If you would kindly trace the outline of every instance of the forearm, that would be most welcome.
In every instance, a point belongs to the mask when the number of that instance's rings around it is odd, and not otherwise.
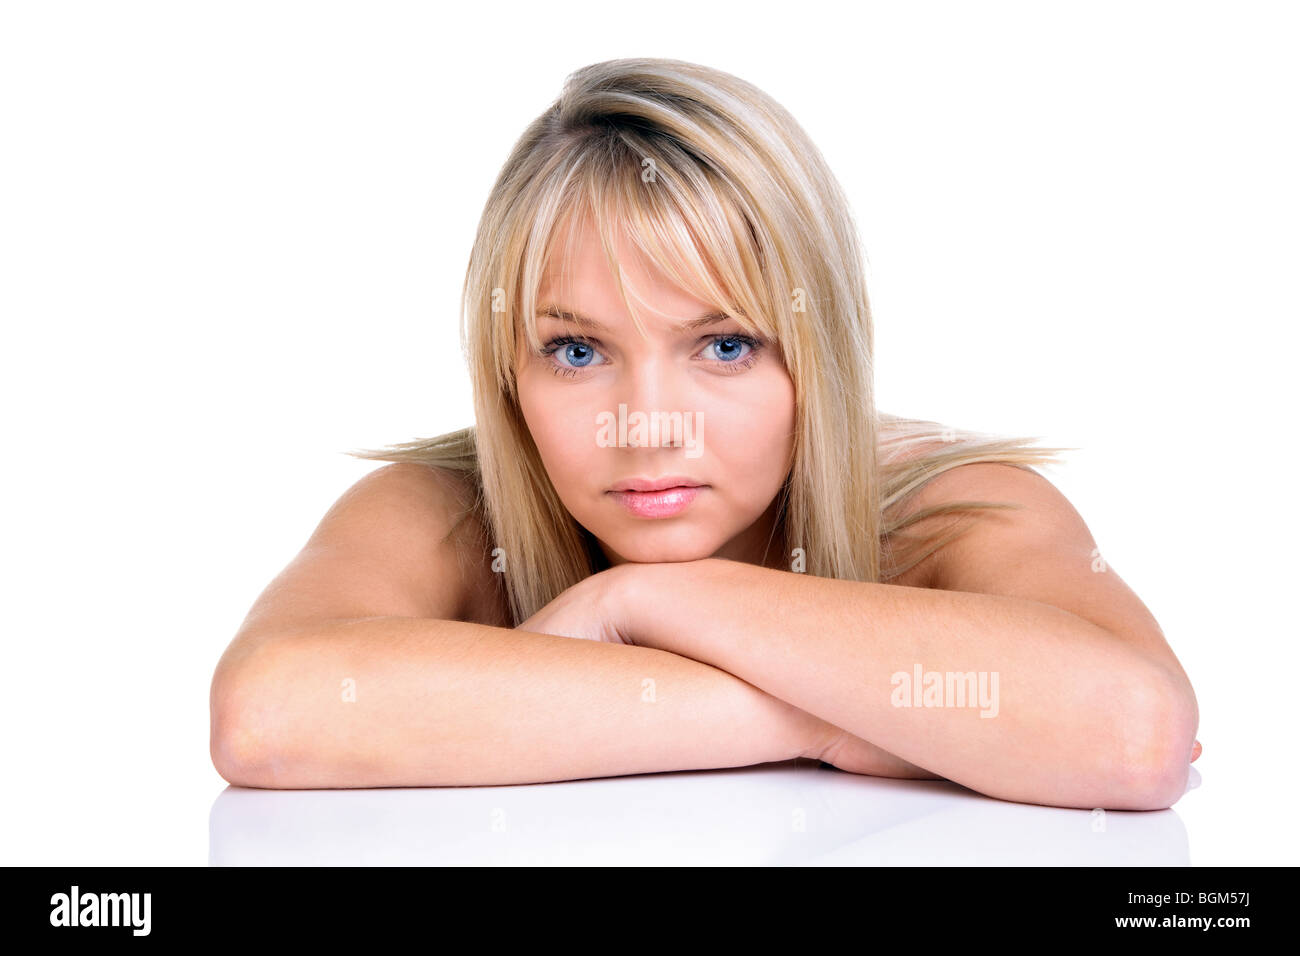
[[[653,648],[603,643],[462,622],[411,618],[374,618],[335,624],[272,640],[216,675],[212,696],[212,748],[217,767],[232,784],[272,788],[323,788],[514,784],[674,770],[742,766],[800,756],[825,725],[820,720],[711,665]]]
[[[835,580],[771,570],[737,562],[712,560],[644,566],[636,602],[643,608],[633,629],[636,642],[708,662],[911,763],[983,793],[1003,799],[1060,806],[1145,809],[1179,793],[1177,752],[1181,751],[1183,783],[1195,728],[1180,706],[1176,681],[1108,632],[1060,608],[1010,597]],[[944,689],[950,675],[973,675],[976,694],[961,707]],[[925,697],[925,681],[932,672],[940,677],[938,696]],[[922,670],[921,700],[915,699],[910,685],[917,670]],[[981,674],[987,701],[977,701]]]

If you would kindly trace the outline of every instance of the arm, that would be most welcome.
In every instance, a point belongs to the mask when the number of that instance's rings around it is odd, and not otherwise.
[[[1032,470],[993,462],[960,466],[929,481],[907,506],[922,512],[951,501],[1012,501],[1018,509],[983,514],[973,527],[940,550],[924,588],[830,580],[713,560],[676,565],[642,566],[634,573],[657,612],[638,615],[636,641],[711,662],[904,760],[997,798],[1059,806],[1154,810],[1170,806],[1185,791],[1199,715],[1191,684],[1150,611],[1105,561],[1082,517],[1052,483]],[[996,687],[996,717],[982,717],[980,707],[896,706],[918,666],[925,674],[987,676],[986,691]],[[724,606],[729,613],[688,617],[682,608]],[[923,517],[914,531],[937,530],[947,517]],[[823,758],[842,765],[835,742]]]
[[[1014,801],[1085,808],[1148,809],[1167,806],[1183,792],[1195,726],[1180,702],[1179,687],[1165,672],[1114,634],[1059,608],[1020,598],[818,578],[717,559],[637,567],[639,594],[631,604],[645,608],[630,628],[636,642],[708,662],[906,761],[991,796]],[[898,673],[912,679],[916,666],[927,672],[997,672],[995,706],[899,706],[902,686],[891,679]],[[726,613],[701,614],[700,607],[726,607]]]
[[[472,489],[453,473],[414,464],[391,464],[369,473],[347,490],[326,514],[301,552],[263,591],[216,667],[210,694],[212,760],[223,778],[236,785],[277,788],[506,784],[669,770],[738,766],[801,756],[810,741],[820,745],[829,729],[823,722],[714,667],[655,649],[594,642],[476,623],[477,595],[493,592],[497,584],[486,563],[464,559],[481,551],[483,530],[476,520],[454,521],[473,500]],[[607,616],[618,608],[601,597],[612,576],[606,573],[582,581],[562,603]]]
[[[212,685],[212,757],[221,775],[233,785],[268,788],[324,788],[516,784],[661,771],[742,766],[803,756],[828,730],[822,721],[715,667],[652,648],[598,642],[457,621],[399,617],[331,621],[259,641],[254,651],[223,659]],[[350,679],[354,700],[346,699]]]

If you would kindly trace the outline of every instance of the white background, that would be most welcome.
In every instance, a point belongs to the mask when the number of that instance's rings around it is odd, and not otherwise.
[[[1296,636],[1292,607],[1297,221],[1297,34],[1294,5],[1267,3],[1087,3],[410,4],[388,3],[3,3],[0,15],[0,309],[3,320],[4,504],[3,864],[206,864],[209,811],[225,786],[208,759],[208,688],[214,664],[260,590],[300,548],[329,504],[374,464],[342,452],[441,433],[473,422],[457,331],[460,286],[481,203],[514,140],[578,66],[619,56],[666,56],[700,62],[750,79],[790,109],[819,145],[849,194],[867,251],[878,342],[878,404],[887,411],[1084,448],[1051,475],[1088,521],[1105,557],[1156,614],[1198,691],[1202,784],[1175,805],[1193,864],[1298,863],[1293,823]]]

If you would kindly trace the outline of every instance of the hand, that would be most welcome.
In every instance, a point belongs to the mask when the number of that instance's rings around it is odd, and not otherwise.
[[[612,643],[632,644],[630,629],[630,602],[624,599],[622,585],[628,573],[626,565],[619,565],[592,575],[565,590],[514,629],[566,637]]]
[[[896,778],[923,779],[945,779],[938,775],[912,764],[866,740],[855,736],[823,721],[825,730],[817,742],[803,756],[816,759],[850,773]]]

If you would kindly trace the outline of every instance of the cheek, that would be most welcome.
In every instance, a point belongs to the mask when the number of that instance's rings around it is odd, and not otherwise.
[[[744,390],[734,396],[736,400],[718,406],[704,416],[704,451],[718,472],[719,481],[736,490],[736,497],[755,507],[765,507],[785,479],[793,446],[795,404],[793,383],[783,368],[769,371],[761,377],[754,375]]]
[[[594,413],[588,414],[584,403],[552,394],[553,378],[549,372],[530,370],[519,374],[518,379],[520,405],[525,421],[546,469],[557,489],[562,493],[567,486],[591,472],[592,459],[596,451]]]

